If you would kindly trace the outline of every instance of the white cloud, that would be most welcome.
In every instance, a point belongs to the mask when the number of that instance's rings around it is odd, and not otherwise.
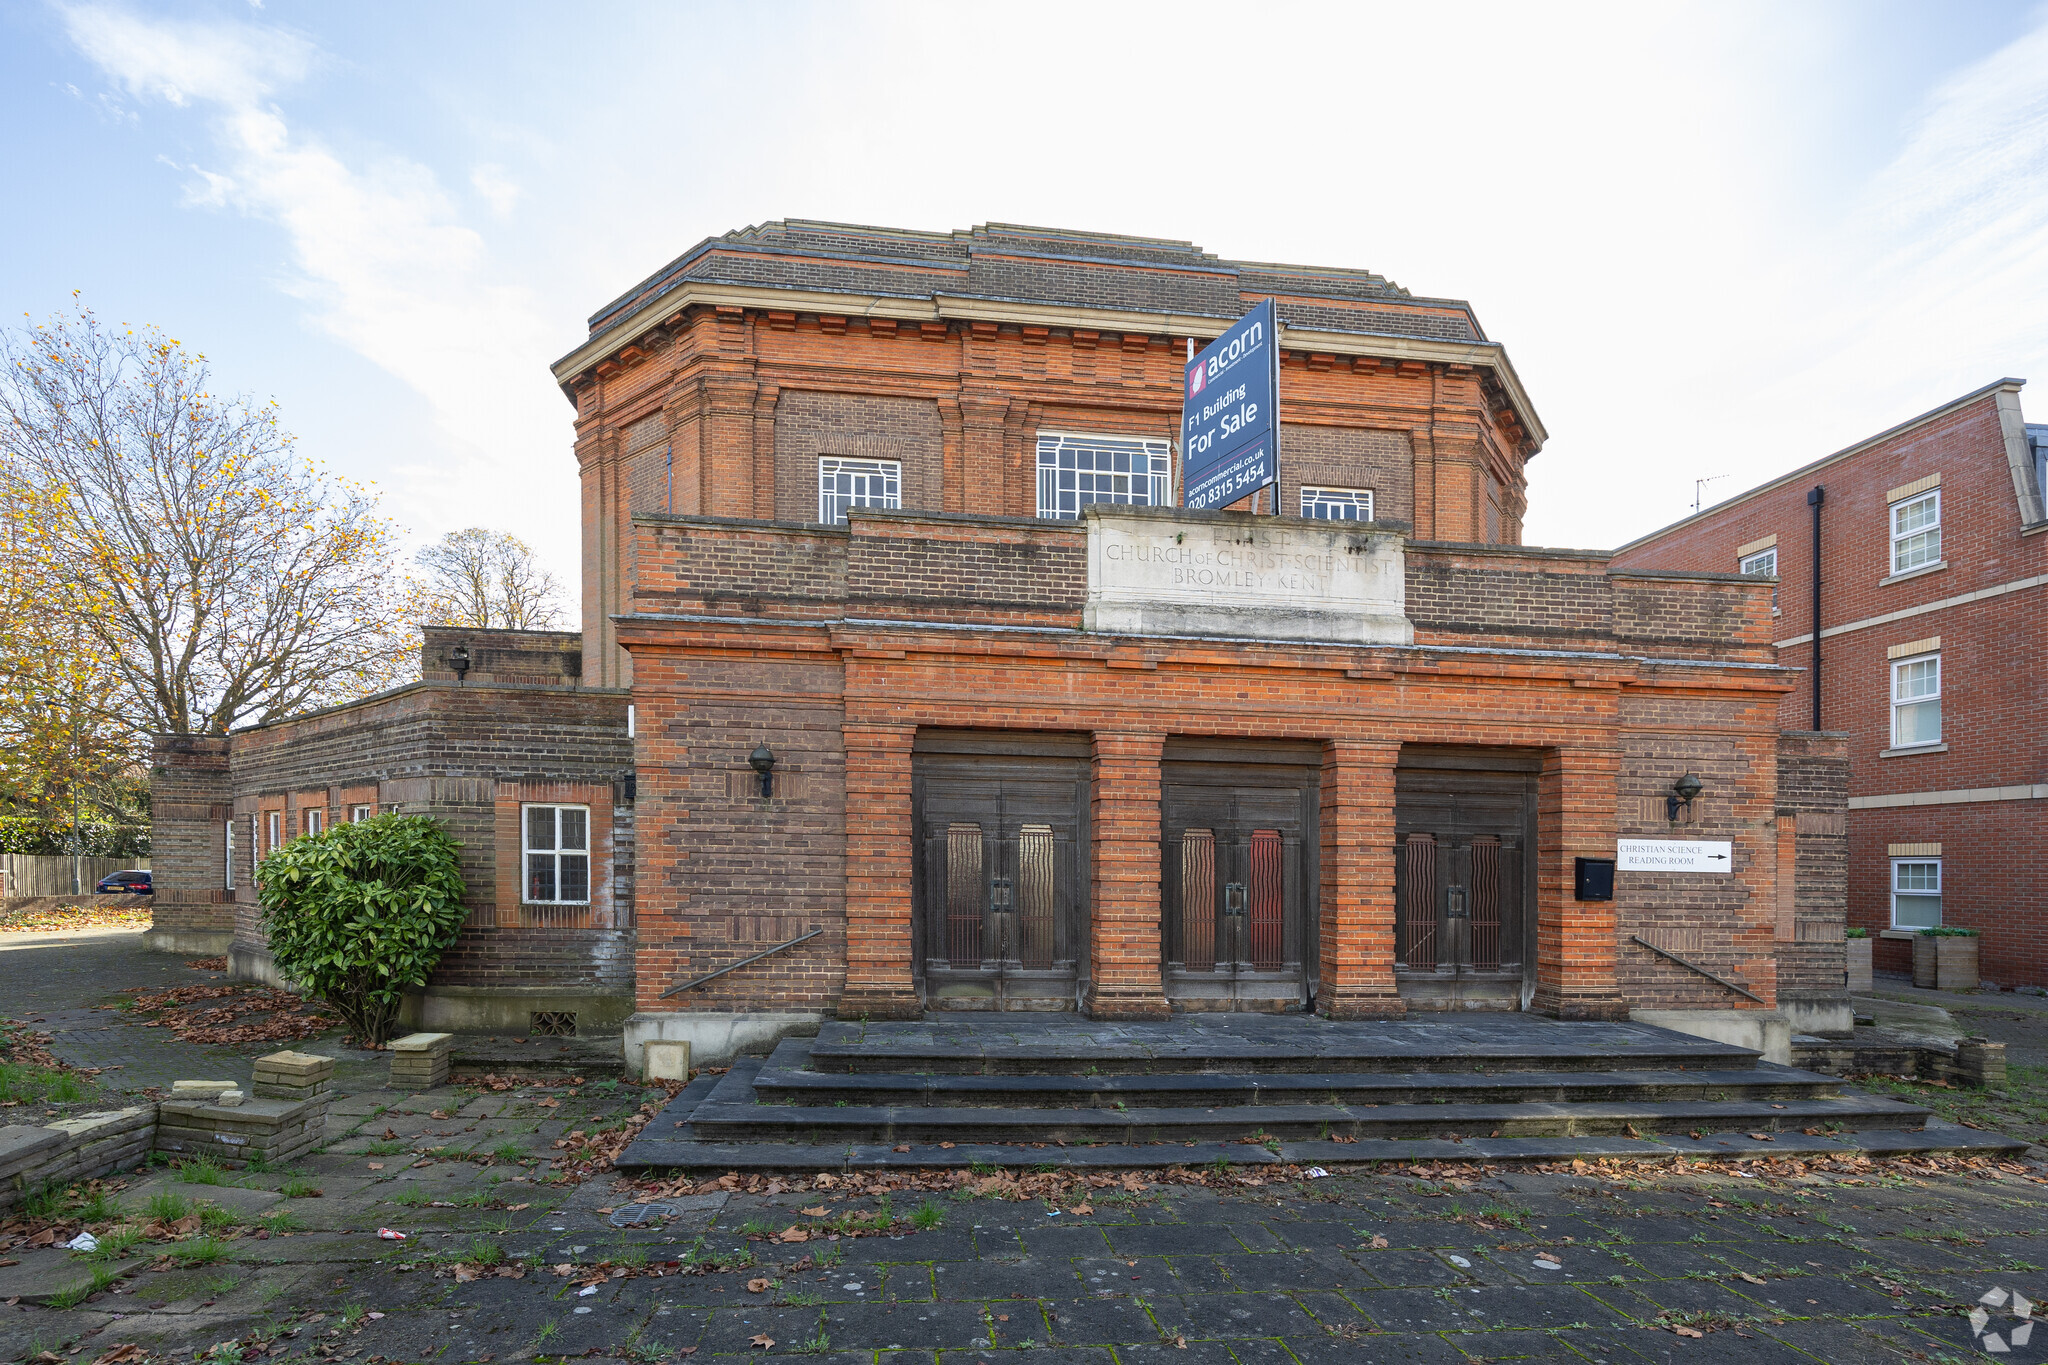
[[[206,110],[219,169],[173,162],[197,177],[187,186],[187,204],[237,211],[276,224],[287,235],[296,271],[285,283],[333,336],[426,397],[441,437],[431,461],[401,467],[397,512],[413,530],[429,537],[450,525],[482,523],[527,528],[539,514],[558,520],[562,496],[573,491],[573,467],[558,458],[555,478],[505,478],[508,453],[531,454],[536,432],[558,431],[567,445],[567,408],[549,385],[532,381],[550,358],[528,291],[495,277],[486,241],[466,224],[430,169],[404,157],[360,158],[355,165],[317,138],[295,129],[271,97],[308,73],[320,55],[307,43],[277,30],[238,24],[171,23],[103,7],[66,10],[72,40],[116,83],[139,98]],[[475,182],[495,207],[509,208],[518,191],[507,177]],[[572,577],[576,558],[556,541],[552,556]]]
[[[245,105],[305,76],[315,53],[310,43],[280,30],[193,22],[149,20],[110,6],[80,5],[62,9],[66,30],[74,45],[135,97],[162,99],[181,108],[199,100]]]
[[[509,216],[517,204],[522,192],[521,186],[511,179],[500,166],[484,164],[473,168],[470,178],[471,185],[486,201],[498,217]]]

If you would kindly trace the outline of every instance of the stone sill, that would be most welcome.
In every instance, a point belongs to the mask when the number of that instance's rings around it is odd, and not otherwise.
[[[1945,743],[1879,750],[1879,758],[1893,758],[1929,754],[1947,753],[1950,747]]]
[[[1945,570],[1949,567],[1948,562],[1944,559],[1933,563],[1880,579],[1878,586],[1886,586]]]
[[[1911,941],[1919,937],[1918,930],[1887,929],[1879,932],[1878,937],[1889,940],[1902,941]]]

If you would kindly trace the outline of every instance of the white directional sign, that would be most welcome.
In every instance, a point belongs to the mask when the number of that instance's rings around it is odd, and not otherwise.
[[[1619,839],[1617,853],[1617,869],[1627,871],[1666,871],[1727,874],[1732,871],[1732,845],[1730,841],[1690,840]]]

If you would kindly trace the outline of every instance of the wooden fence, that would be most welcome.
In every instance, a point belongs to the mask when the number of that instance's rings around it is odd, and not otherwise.
[[[100,879],[114,872],[149,867],[148,857],[125,859],[113,858],[7,854],[0,856],[0,875],[4,875],[4,897],[9,900],[37,896],[90,895]]]

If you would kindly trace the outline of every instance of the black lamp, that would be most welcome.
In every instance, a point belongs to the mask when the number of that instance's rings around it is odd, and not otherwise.
[[[1690,817],[1692,801],[1703,791],[1703,782],[1693,773],[1688,771],[1673,783],[1672,794],[1667,796],[1667,821],[1673,823],[1678,822],[1680,806],[1684,807],[1686,814]]]
[[[463,682],[466,674],[471,665],[471,655],[465,646],[458,645],[451,652],[449,657],[450,665],[457,675],[459,685]]]
[[[749,765],[760,775],[761,787],[761,794],[764,798],[772,796],[773,769],[777,761],[776,757],[765,742],[759,743],[749,757]]]

